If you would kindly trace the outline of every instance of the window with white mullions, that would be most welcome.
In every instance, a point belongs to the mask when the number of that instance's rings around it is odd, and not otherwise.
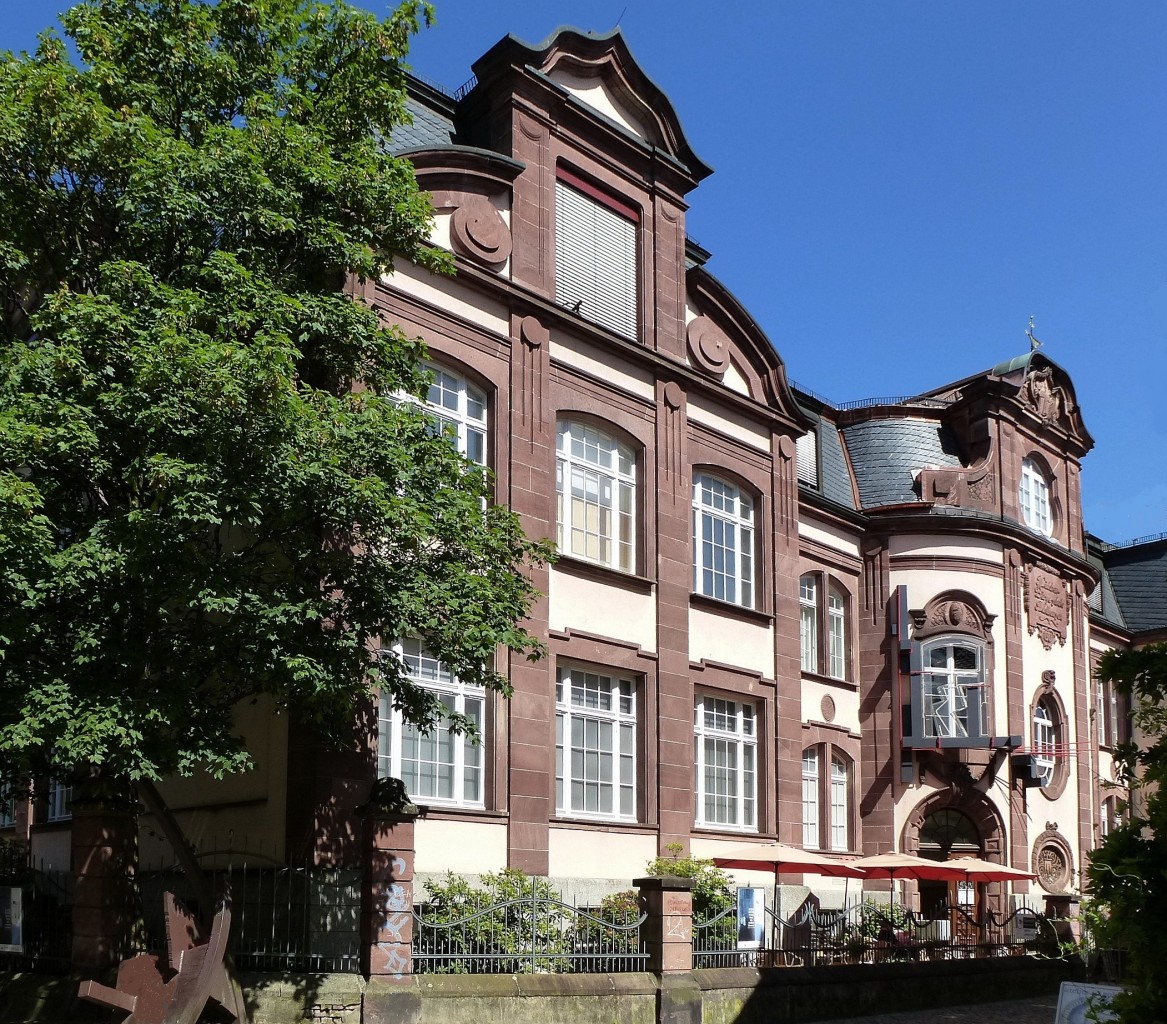
[[[834,851],[844,851],[849,849],[849,771],[848,764],[841,756],[833,755],[831,761],[830,798],[831,817],[830,834],[830,849]]]
[[[979,646],[953,642],[926,644],[923,686],[923,720],[925,736],[966,738],[987,735],[982,654]]]
[[[832,678],[843,679],[846,674],[846,625],[845,598],[833,586],[828,593],[828,623],[829,657],[828,673]]]
[[[1045,700],[1038,702],[1034,709],[1032,724],[1032,753],[1035,773],[1040,786],[1047,786],[1053,779],[1056,765],[1057,731],[1057,723],[1055,715]]]
[[[803,847],[815,849],[820,847],[819,804],[820,799],[819,786],[819,755],[817,747],[804,749],[802,764]]]
[[[485,465],[487,460],[487,404],[485,394],[463,377],[434,364],[424,364],[433,376],[426,399],[426,408],[440,426],[455,441],[458,451],[475,463]]]
[[[556,809],[559,814],[636,820],[636,704],[634,684],[629,680],[616,678],[582,669],[561,667],[557,673],[556,698]]]
[[[1019,502],[1023,520],[1028,527],[1046,536],[1050,536],[1052,532],[1052,520],[1050,507],[1049,484],[1044,474],[1034,461],[1027,459],[1023,461],[1019,494]]]
[[[697,696],[695,703],[695,788],[697,799],[696,823],[700,826],[752,830],[757,828],[756,793],[757,736],[756,717],[753,705],[707,696]]]
[[[804,672],[819,672],[818,642],[817,603],[818,586],[816,576],[806,575],[800,578],[800,623],[801,667]]]
[[[378,725],[378,775],[401,778],[410,797],[419,803],[477,807],[483,806],[483,749],[466,735],[453,732],[447,717],[427,733],[404,721],[387,694],[382,694],[379,704]],[[436,694],[447,714],[465,715],[484,736],[485,693],[484,688],[461,683],[443,663],[428,653],[418,640],[405,640],[396,647],[411,682]]]
[[[631,449],[603,431],[584,423],[562,421],[558,424],[556,477],[558,545],[561,552],[630,573],[635,571],[635,521],[636,491],[635,460]]]
[[[753,501],[737,487],[708,474],[698,474],[693,485],[694,591],[699,594],[747,607],[753,607],[754,593],[753,579],[754,563],[754,518]]]
[[[71,784],[55,779],[50,779],[48,787],[46,805],[46,821],[51,822],[67,821],[72,818],[71,803],[73,788]]]

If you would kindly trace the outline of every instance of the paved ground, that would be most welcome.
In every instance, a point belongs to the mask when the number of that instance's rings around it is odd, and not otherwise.
[[[1053,1024],[1057,1007],[1057,993],[1049,996],[979,1004],[978,1005],[935,1009],[924,1011],[900,1012],[837,1020],[829,1024]]]

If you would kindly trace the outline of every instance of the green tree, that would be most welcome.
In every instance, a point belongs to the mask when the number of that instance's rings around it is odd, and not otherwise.
[[[1114,999],[1113,1007],[1123,1024],[1158,1024],[1167,1019],[1167,980],[1161,967],[1167,955],[1167,933],[1162,925],[1167,918],[1167,644],[1159,643],[1136,650],[1105,653],[1099,669],[1102,678],[1113,681],[1118,691],[1130,697],[1138,741],[1121,745],[1117,752],[1120,783],[1130,787],[1131,795],[1124,822],[1111,831],[1091,856],[1089,875],[1092,898],[1104,913],[1100,945],[1122,946],[1126,965],[1125,991]]]
[[[526,570],[549,550],[525,538],[513,513],[484,503],[489,484],[403,395],[424,395],[423,348],[354,296],[353,282],[378,279],[397,258],[448,271],[449,259],[425,244],[432,214],[408,163],[390,156],[388,139],[406,117],[402,62],[411,34],[432,16],[428,3],[408,0],[384,21],[341,2],[306,0],[86,0],[63,17],[78,63],[58,36],[44,34],[35,55],[0,53],[0,753],[2,773],[62,773],[82,764],[129,781],[205,769],[217,774],[247,769],[248,751],[230,726],[233,706],[264,693],[336,741],[344,741],[371,686],[386,687],[411,721],[432,726],[443,708],[406,678],[397,658],[371,656],[381,638],[417,637],[464,680],[507,692],[493,659],[500,647],[537,657],[540,647],[521,625],[534,595]]]

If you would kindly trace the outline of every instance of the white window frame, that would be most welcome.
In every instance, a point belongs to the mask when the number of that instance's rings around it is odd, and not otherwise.
[[[440,721],[428,735],[406,721],[387,693],[382,693],[379,700],[378,721],[378,776],[401,778],[412,801],[423,805],[480,808],[484,807],[485,791],[484,748],[465,734],[452,734],[448,720]],[[486,695],[483,687],[464,683],[451,673],[443,663],[429,654],[419,640],[400,641],[392,648],[406,666],[408,679],[416,685],[439,696],[449,711],[468,717],[477,725],[480,735],[485,738]],[[439,792],[444,773],[448,779],[448,796]]]
[[[984,648],[981,643],[964,638],[942,637],[924,642],[922,691],[924,704],[922,711],[924,736],[965,738],[986,736],[987,701]],[[957,668],[955,654],[958,647],[974,652],[975,667],[971,669]],[[946,665],[932,666],[932,653],[939,650],[946,651]]]
[[[449,433],[458,451],[471,461],[486,466],[488,459],[488,408],[486,394],[462,375],[438,363],[428,362],[423,365],[433,376],[426,398],[425,408]]]
[[[699,694],[695,700],[695,768],[696,824],[701,827],[741,831],[757,831],[757,713],[753,704]]]
[[[15,798],[11,784],[7,783],[0,783],[0,829],[15,827]]]
[[[581,666],[563,665],[557,668],[556,697],[556,814],[562,816],[606,820],[637,821],[637,687],[632,680]]]
[[[831,772],[829,788],[830,796],[830,849],[835,852],[850,850],[850,765],[848,760],[838,753],[833,753],[831,757]]]
[[[820,783],[819,785],[821,759],[819,746],[804,748],[802,759],[803,847],[810,849],[819,849],[821,845],[820,822]]]
[[[800,634],[801,666],[802,672],[819,673],[818,640],[818,601],[819,579],[813,574],[805,574],[800,579]]]
[[[557,304],[571,309],[584,319],[602,326],[628,339],[636,340],[639,334],[638,323],[637,220],[584,191],[578,183],[565,181],[561,175],[556,181],[555,270],[555,296]]]
[[[556,493],[557,497],[557,543],[561,553],[630,574],[635,572],[637,553],[636,537],[637,507],[635,455],[631,447],[601,429],[580,421],[560,420],[557,427]]]
[[[1052,534],[1053,526],[1050,501],[1050,487],[1046,476],[1037,463],[1026,458],[1022,463],[1021,477],[1019,491],[1019,502],[1023,520],[1027,527],[1047,537]]]
[[[1040,786],[1045,787],[1053,781],[1056,764],[1057,732],[1057,716],[1046,700],[1039,700],[1034,707],[1032,722],[1032,752],[1034,771]]]
[[[846,678],[846,598],[836,587],[830,586],[828,590],[828,604],[827,611],[829,652],[828,675],[833,678],[841,680]]]
[[[45,820],[50,823],[68,821],[72,819],[71,803],[73,791],[72,785],[51,777],[48,784],[46,795],[46,815]]]
[[[700,473],[695,476],[693,483],[693,527],[694,593],[749,608],[754,608],[754,501],[737,486],[710,474]]]

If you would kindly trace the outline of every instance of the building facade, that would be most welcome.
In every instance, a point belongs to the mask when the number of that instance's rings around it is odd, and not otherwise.
[[[434,199],[434,242],[454,253],[458,275],[439,279],[400,261],[386,280],[359,283],[353,293],[426,342],[434,378],[427,405],[465,455],[491,469],[498,499],[518,512],[529,535],[555,539],[560,560],[539,571],[531,628],[549,647],[542,662],[509,661],[510,700],[464,685],[409,637],[390,645],[416,680],[480,725],[480,746],[442,729],[422,736],[375,696],[353,748],[337,755],[260,707],[249,712],[258,770],[215,789],[204,780],[178,780],[168,791],[194,844],[226,850],[243,835],[278,859],[358,863],[353,812],[377,776],[399,776],[424,812],[416,827],[417,871],[475,874],[512,866],[582,892],[626,887],[650,859],[674,847],[708,857],[733,842],[773,839],[843,857],[896,850],[941,858],[966,853],[1038,872],[1033,897],[1077,893],[1087,857],[1120,809],[1109,752],[1127,728],[1124,708],[1092,670],[1101,651],[1167,635],[1167,600],[1148,569],[1167,545],[1114,548],[1083,533],[1079,464],[1093,445],[1067,373],[1037,350],[912,398],[835,407],[789,383],[784,360],[749,313],[705,267],[709,254],[685,236],[688,199],[710,170],[691,149],[669,100],[634,61],[622,37],[562,30],[536,47],[506,37],[474,64],[475,84],[456,98],[411,81],[412,122],[393,139]],[[8,810],[0,825],[58,865],[69,859],[67,793],[49,785],[35,802]],[[823,902],[840,898],[836,881],[806,877]],[[924,887],[908,894],[923,906],[954,894]]]

